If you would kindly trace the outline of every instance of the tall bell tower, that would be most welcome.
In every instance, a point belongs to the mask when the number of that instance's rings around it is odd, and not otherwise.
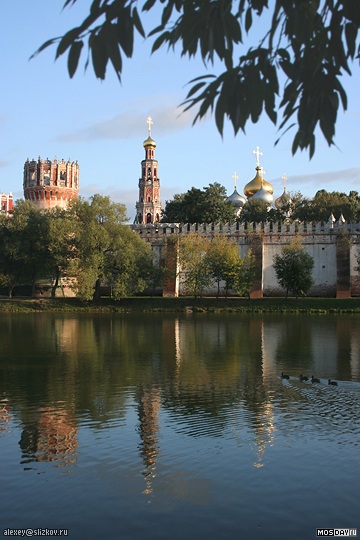
[[[148,137],[143,144],[145,151],[145,158],[141,163],[141,176],[139,180],[139,198],[136,204],[136,212],[135,223],[152,223],[159,222],[161,218],[160,185],[160,180],[158,176],[158,162],[155,158],[155,153],[156,143],[151,137],[151,126],[153,123],[151,116],[147,117],[148,131]]]

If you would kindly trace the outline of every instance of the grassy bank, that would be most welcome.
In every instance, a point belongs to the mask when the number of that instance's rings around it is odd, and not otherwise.
[[[109,299],[104,299],[99,303],[86,302],[73,298],[59,298],[55,299],[45,298],[32,299],[28,298],[0,299],[0,312],[105,312],[117,312],[122,313],[129,312],[196,311],[194,312],[230,311],[244,313],[360,313],[360,298],[339,299],[331,298],[268,298],[256,299],[234,298],[187,298],[136,297],[124,299],[120,301],[113,301]]]

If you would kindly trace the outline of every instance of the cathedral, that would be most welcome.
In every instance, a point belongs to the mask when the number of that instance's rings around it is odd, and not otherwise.
[[[281,254],[283,247],[296,239],[300,239],[305,250],[314,260],[313,278],[314,284],[309,293],[310,296],[334,297],[341,298],[360,295],[360,278],[357,269],[360,241],[360,223],[346,224],[342,217],[336,222],[331,214],[327,223],[267,223],[201,224],[161,223],[160,180],[158,174],[158,162],[155,158],[156,143],[151,136],[152,118],[148,117],[148,137],[144,142],[145,158],[141,163],[141,176],[139,180],[139,197],[136,203],[136,216],[131,229],[145,241],[150,242],[154,253],[154,259],[172,271],[172,277],[167,279],[162,292],[164,296],[174,297],[184,294],[183,281],[178,262],[178,249],[180,237],[194,232],[203,235],[210,239],[219,234],[223,234],[238,245],[239,252],[243,257],[251,250],[256,262],[256,277],[249,297],[258,298],[265,296],[284,296],[284,290],[279,286],[273,266],[273,259],[276,254]],[[283,176],[284,190],[280,197],[274,200],[272,185],[264,179],[264,173],[260,163],[261,152],[258,146],[253,152],[256,157],[256,176],[244,186],[244,197],[238,193],[236,183],[238,176],[234,173],[234,191],[228,198],[234,205],[236,214],[239,215],[245,203],[252,199],[265,202],[269,208],[274,204],[277,209],[286,211],[291,200],[286,188],[286,175]],[[217,293],[210,288],[205,292],[210,295]]]

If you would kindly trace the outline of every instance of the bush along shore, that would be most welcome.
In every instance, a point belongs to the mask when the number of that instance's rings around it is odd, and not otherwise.
[[[108,298],[102,299],[98,302],[88,302],[75,298],[0,298],[0,312],[73,312],[106,313],[149,312],[228,312],[251,313],[302,313],[335,314],[347,313],[360,314],[360,297],[340,299],[307,297],[303,298],[262,298],[258,299],[238,298],[213,298],[205,297],[201,298],[187,297],[173,298],[151,297],[133,297],[115,301]]]

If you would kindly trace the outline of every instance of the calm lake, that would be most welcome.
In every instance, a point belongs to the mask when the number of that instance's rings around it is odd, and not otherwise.
[[[319,315],[159,314],[4,314],[0,314],[0,434],[1,528],[67,528],[72,539],[184,540],[190,539],[303,540],[316,538],[316,527],[357,527],[360,537],[360,315]],[[299,381],[299,374],[318,377],[321,384]],[[328,378],[338,380],[338,386],[328,386]],[[291,376],[281,380],[281,371]]]

